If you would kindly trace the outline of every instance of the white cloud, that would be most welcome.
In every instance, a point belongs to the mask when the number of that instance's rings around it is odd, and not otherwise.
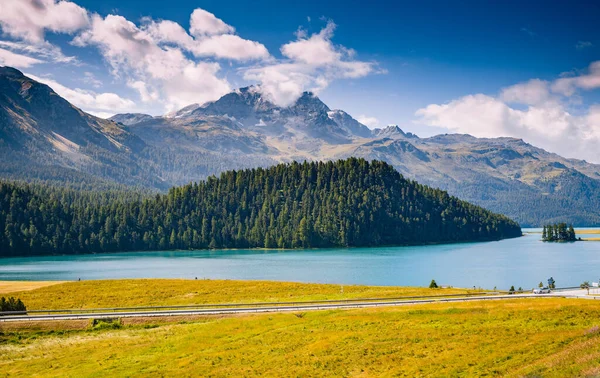
[[[558,79],[549,82],[537,78],[502,89],[497,97],[481,94],[467,95],[445,104],[432,104],[417,111],[418,123],[445,128],[453,132],[466,133],[481,137],[511,136],[524,139],[533,144],[564,156],[581,158],[600,163],[600,151],[597,146],[600,145],[600,104],[594,104],[582,112],[573,113],[571,109],[572,104],[582,105],[581,99],[577,92],[581,89],[586,90],[600,88],[600,60],[590,64],[587,70],[577,70],[559,75]],[[521,105],[514,108],[513,104]]]
[[[127,85],[132,88],[137,90],[143,102],[149,102],[158,101],[160,98],[160,94],[156,91],[148,88],[148,86],[142,81],[130,81]]]
[[[280,61],[271,62],[266,65],[244,69],[244,79],[259,82],[259,90],[277,105],[286,106],[293,104],[306,90],[317,93],[324,89],[334,80],[345,78],[359,78],[378,71],[375,63],[355,60],[355,52],[342,46],[337,46],[332,43],[331,39],[336,26],[331,20],[321,31],[308,37],[304,31],[296,33],[297,40],[286,44],[281,47],[281,53],[287,59]]]
[[[244,39],[236,35],[226,34],[221,35],[217,35],[198,40],[188,48],[194,55],[199,57],[206,56],[212,56],[220,58],[236,60],[265,59],[269,57],[268,51],[265,46],[257,42]]]
[[[190,35],[178,24],[172,21],[165,20],[158,22],[151,21],[141,27],[158,43],[170,43],[190,52],[197,57],[212,57],[244,61],[256,59],[265,59],[269,57],[269,53],[265,46],[257,42],[244,39],[234,34],[199,34],[195,38]]]
[[[297,62],[313,65],[323,65],[332,64],[341,60],[342,56],[341,52],[336,50],[335,46],[331,42],[331,38],[335,29],[335,23],[329,22],[326,27],[322,29],[319,33],[313,35],[308,39],[305,34],[297,33],[298,40],[289,43],[282,46],[281,51],[283,55]]]
[[[78,60],[72,56],[65,56],[62,52],[60,48],[47,42],[43,42],[34,44],[23,42],[0,40],[0,47],[11,51],[15,53],[23,54],[31,58],[58,63],[66,63],[79,64]]]
[[[107,119],[111,117],[116,114],[113,112],[94,111],[89,111],[88,113],[100,118]]]
[[[566,96],[571,96],[579,89],[589,90],[593,89],[600,88],[600,61],[591,62],[587,73],[581,74],[571,77],[565,77],[555,80],[552,86],[552,91]]]
[[[27,68],[35,64],[43,63],[43,61],[38,59],[19,54],[14,53],[8,50],[0,48],[0,65],[11,66],[19,68]]]
[[[85,83],[90,85],[96,88],[99,88],[103,85],[102,81],[98,80],[93,73],[89,72],[84,72],[84,76],[81,80]]]
[[[418,110],[416,114],[419,123],[448,129],[453,132],[465,133],[480,137],[491,137],[505,136],[521,138],[535,145],[560,154],[564,156],[581,158],[600,163],[600,152],[595,146],[600,145],[600,111],[591,108],[585,116],[575,116],[559,103],[548,103],[529,107],[524,110],[512,108],[500,99],[481,94],[475,94],[462,97],[443,105],[433,104]]]
[[[77,88],[73,89],[67,87],[51,79],[40,77],[30,74],[25,75],[37,81],[45,84],[52,88],[56,93],[74,105],[83,109],[91,113],[110,113],[114,114],[121,111],[132,111],[136,104],[131,100],[123,98],[114,93],[98,93]]]
[[[235,35],[235,28],[204,9],[195,9],[191,15],[189,31],[174,21],[144,18],[137,24],[119,15],[110,14],[105,17],[94,14],[72,2],[64,0],[0,0],[0,26],[5,34],[20,41],[0,41],[4,60],[18,63],[22,68],[43,62],[79,63],[72,57],[64,56],[59,48],[44,40],[47,31],[58,33],[77,33],[71,43],[80,47],[96,47],[110,67],[112,74],[138,92],[141,100],[156,110],[169,111],[194,103],[201,103],[214,100],[232,90],[221,69],[220,59],[241,62],[254,61],[253,66],[236,66],[245,80],[258,82],[260,90],[273,101],[281,105],[290,105],[305,91],[320,92],[334,80],[359,78],[378,71],[375,63],[356,60],[353,50],[331,43],[335,24],[330,22],[317,34],[297,33],[297,39],[280,47],[283,59],[274,59],[263,44]],[[101,84],[94,77],[83,74],[80,80],[97,88]]]
[[[375,128],[380,125],[379,124],[379,120],[376,118],[363,115],[360,115],[357,117],[357,121],[365,125],[370,128]]]
[[[43,0],[2,0],[0,3],[0,26],[3,32],[15,38],[23,39],[33,43],[42,43],[44,39],[45,30],[60,33],[72,33],[86,26],[88,22],[87,10],[69,1]]]
[[[533,79],[526,82],[517,84],[503,89],[499,97],[506,102],[511,103],[517,103],[531,105],[541,104],[549,100],[551,96],[550,94],[549,85],[547,81],[537,79]]]
[[[235,29],[218,18],[213,14],[205,10],[199,8],[194,10],[190,18],[190,33],[195,36],[215,35],[224,34],[229,34],[234,33]]]
[[[220,64],[214,61],[192,60],[186,55],[185,50],[197,57],[210,57],[236,60],[265,59],[269,57],[267,49],[260,43],[243,39],[236,35],[222,33],[235,31],[230,27],[225,27],[217,22],[199,23],[203,20],[210,20],[206,13],[195,11],[192,17],[194,21],[192,29],[197,37],[192,37],[178,24],[168,20],[156,22],[150,19],[144,19],[140,27],[121,16],[111,15],[103,18],[98,15],[92,16],[91,28],[84,31],[74,39],[74,44],[81,46],[93,45],[99,47],[104,57],[111,67],[114,75],[127,77],[128,86],[137,89],[143,102],[163,102],[167,111],[195,103],[201,103],[217,99],[231,90],[228,81],[219,75],[221,68]]]
[[[163,46],[153,38],[154,30],[150,31],[139,27],[121,16],[108,15],[105,19],[95,14],[92,18],[92,27],[81,34],[73,42],[80,46],[93,45],[98,46],[107,62],[111,65],[114,75],[127,77],[128,81],[139,91],[143,101],[151,101],[160,100],[153,94],[160,93],[162,102],[166,103],[166,111],[197,102],[204,102],[216,99],[231,90],[227,80],[217,77],[221,65],[214,62],[195,62],[187,58],[181,49],[175,46]],[[183,36],[174,25],[166,25],[170,32],[163,39],[169,42],[182,41]]]

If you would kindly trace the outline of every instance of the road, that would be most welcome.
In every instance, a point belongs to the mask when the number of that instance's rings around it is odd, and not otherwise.
[[[430,297],[423,299],[399,300],[388,301],[384,300],[363,302],[341,303],[311,303],[292,305],[277,305],[273,304],[263,305],[246,305],[239,307],[231,303],[231,307],[207,308],[179,309],[140,311],[106,311],[79,313],[56,313],[0,316],[0,322],[31,321],[92,319],[133,317],[158,317],[200,315],[211,315],[245,313],[278,312],[299,312],[321,310],[361,308],[413,305],[432,303],[443,303],[500,300],[509,300],[523,298],[544,298],[551,297],[596,299],[600,298],[587,296],[585,290],[573,289],[540,295],[526,294],[502,295],[490,295],[452,298]],[[75,312],[84,310],[68,310]]]

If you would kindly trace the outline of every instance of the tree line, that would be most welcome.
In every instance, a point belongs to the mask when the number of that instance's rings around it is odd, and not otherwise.
[[[521,235],[520,226],[514,221],[448,195],[445,191],[431,188],[403,178],[393,167],[383,162],[352,158],[333,162],[312,162],[280,164],[267,169],[260,168],[224,172],[217,178],[213,176],[204,181],[173,188],[166,194],[140,195],[123,192],[88,192],[11,182],[0,182],[0,256],[20,256],[38,254],[67,254],[124,251],[219,248],[283,248],[350,247],[495,240]]]
[[[21,300],[22,299],[16,299],[13,297],[6,298],[1,296],[0,301],[0,312],[10,312],[17,311],[22,312],[26,311],[26,307]]]

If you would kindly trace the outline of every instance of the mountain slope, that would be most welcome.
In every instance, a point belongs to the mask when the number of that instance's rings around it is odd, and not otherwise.
[[[50,206],[42,188],[37,188],[37,193],[29,187],[0,183],[0,230],[0,256],[58,253],[81,253],[137,250],[258,247],[273,248],[293,248],[371,246],[496,240],[522,235],[518,224],[504,216],[496,214],[450,196],[445,192],[427,187],[405,179],[393,167],[382,162],[351,158],[334,162],[280,164],[270,168],[225,172],[220,177],[171,189],[168,194],[142,200],[121,201],[118,197],[106,205],[98,204],[81,197],[78,205],[67,203],[60,206]]]
[[[146,148],[146,144],[138,137],[128,132],[114,122],[95,117],[80,110],[55,93],[52,89],[25,76],[20,71],[7,67],[0,67],[0,147],[0,155],[2,162],[0,169],[4,177],[31,179],[39,178],[44,172],[51,171],[60,179],[87,180],[98,178],[113,180],[117,176],[123,178],[122,182],[132,185],[141,184],[149,186],[161,186],[160,179],[147,176],[139,164],[137,154]]]
[[[17,69],[1,68],[0,76],[0,177],[21,179],[99,183],[110,182],[164,190],[168,187],[200,180],[227,170],[269,166],[282,162],[310,160],[330,160],[359,157],[384,161],[392,165],[405,176],[516,219],[526,227],[562,220],[579,226],[600,224],[600,166],[550,153],[515,138],[480,139],[467,135],[440,135],[429,138],[420,138],[395,126],[371,131],[342,110],[332,110],[312,93],[306,93],[292,106],[283,109],[268,101],[254,87],[242,88],[204,105],[194,104],[161,117],[138,114],[114,115],[113,121],[96,118],[74,107],[46,86],[24,76]]]
[[[561,220],[579,225],[596,225],[600,224],[600,166],[574,159],[567,159],[530,145],[519,139],[509,138],[479,139],[468,135],[439,135],[431,138],[402,137],[396,138],[382,138],[361,145],[335,157],[355,156],[383,160],[391,164],[403,174],[425,184],[443,189],[454,195],[508,216],[526,226],[537,226],[549,221]]]
[[[108,118],[110,120],[127,126],[128,125],[136,124],[142,122],[147,121],[153,118],[151,115],[139,113],[126,113],[124,114],[118,114],[112,117]]]

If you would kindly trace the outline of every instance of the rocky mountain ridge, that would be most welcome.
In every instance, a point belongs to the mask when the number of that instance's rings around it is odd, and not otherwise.
[[[252,87],[236,90],[215,101],[201,105],[195,104],[161,117],[139,114],[120,114],[105,120],[92,116],[71,105],[48,87],[33,80],[10,68],[0,68],[0,153],[4,158],[0,165],[0,177],[32,180],[75,181],[95,179],[162,190],[170,186],[196,181],[227,170],[271,165],[296,160],[328,160],[355,157],[388,162],[408,178],[446,190],[460,198],[508,215],[525,226],[562,220],[579,225],[600,225],[600,166],[575,159],[567,159],[513,138],[476,138],[470,135],[446,134],[423,139],[396,126],[371,130],[341,110],[332,110],[312,93],[305,93],[290,108],[279,107],[265,99]]]

